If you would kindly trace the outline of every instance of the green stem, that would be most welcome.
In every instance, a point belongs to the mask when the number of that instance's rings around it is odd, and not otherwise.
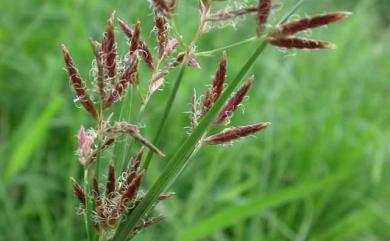
[[[158,144],[159,141],[163,132],[164,126],[165,128],[166,121],[172,108],[174,100],[175,100],[178,90],[183,78],[187,64],[185,63],[188,61],[184,61],[182,65],[179,73],[176,80],[170,96],[165,108],[163,116],[160,121],[156,135],[152,143],[157,144]],[[149,166],[150,163],[153,156],[153,152],[149,150],[148,154],[144,162],[143,163],[143,169],[146,170]]]
[[[214,49],[207,51],[199,52],[194,55],[199,56],[212,56],[212,54],[223,51],[223,50],[227,50],[227,49],[235,47],[258,40],[258,38],[256,37],[251,37],[249,38],[244,40],[228,45],[224,47]]]
[[[88,198],[88,194],[89,194],[91,189],[90,184],[91,176],[90,178],[90,173],[89,169],[86,169],[84,173],[84,189],[86,197],[86,204],[84,218],[88,237],[88,241],[95,241],[96,236],[94,231],[94,227],[92,217],[93,204],[92,199]]]

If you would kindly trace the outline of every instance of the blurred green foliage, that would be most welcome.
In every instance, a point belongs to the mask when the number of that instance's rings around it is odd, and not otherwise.
[[[167,216],[166,220],[140,235],[136,240],[192,240],[196,237],[214,241],[235,240],[344,240],[389,240],[390,210],[389,168],[390,118],[390,83],[390,58],[388,20],[389,1],[308,1],[299,16],[333,10],[350,10],[355,13],[348,21],[307,34],[337,43],[337,50],[321,52],[284,52],[269,48],[253,69],[256,81],[245,104],[232,120],[233,125],[263,121],[272,121],[273,125],[257,137],[241,141],[232,146],[204,148],[195,158],[172,188],[178,194],[164,205],[156,207]],[[142,20],[143,38],[153,44],[152,23],[147,1],[140,0],[93,1],[69,0],[45,1],[32,0],[4,1],[0,2],[0,123],[0,240],[51,240],[72,241],[86,239],[81,217],[75,215],[77,206],[70,189],[69,176],[81,177],[81,169],[74,152],[76,148],[75,135],[81,123],[88,126],[91,122],[85,113],[73,103],[74,96],[64,71],[59,47],[62,42],[68,46],[83,75],[87,78],[92,56],[88,40],[90,36],[99,40],[111,10],[116,9],[119,16],[129,22]],[[187,113],[193,87],[201,94],[210,82],[219,56],[213,58],[199,58],[202,69],[187,72],[172,114],[162,147],[168,153],[174,152],[186,135],[185,127],[190,125]],[[200,41],[198,48],[203,51],[227,45],[254,34],[254,20],[248,20],[237,24],[236,28],[215,29]],[[153,104],[147,109],[143,123],[145,136],[152,137],[156,130],[156,120],[160,115],[171,86],[169,82],[165,88],[152,99]],[[187,40],[197,26],[197,3],[182,1],[179,9],[178,26]],[[229,76],[234,76],[254,48],[254,43],[228,50]],[[147,178],[148,184],[157,178],[166,161],[155,158]],[[295,1],[285,0],[283,9],[272,18],[274,22]],[[144,89],[148,79],[141,73]],[[120,45],[124,47],[127,40],[122,36]],[[174,72],[167,81],[174,78]]]

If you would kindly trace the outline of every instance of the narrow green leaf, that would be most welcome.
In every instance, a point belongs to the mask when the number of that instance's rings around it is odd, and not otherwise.
[[[42,113],[30,127],[28,131],[26,131],[21,140],[15,145],[15,149],[12,151],[10,159],[6,170],[5,177],[6,182],[10,181],[14,176],[18,174],[21,170],[25,168],[28,163],[28,160],[32,154],[40,145],[44,139],[45,134],[48,130],[51,121],[62,105],[63,99],[62,97],[57,97],[52,100],[50,104]]]
[[[195,241],[206,237],[216,232],[243,220],[251,216],[259,215],[271,208],[275,207],[279,205],[303,198],[314,193],[328,188],[338,183],[341,179],[346,177],[345,173],[335,175],[313,182],[308,182],[291,187],[279,192],[268,195],[255,198],[242,205],[234,205],[223,210],[209,217],[188,229],[180,240],[185,241]]]

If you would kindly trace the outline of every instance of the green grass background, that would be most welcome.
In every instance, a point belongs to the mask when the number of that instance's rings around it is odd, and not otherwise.
[[[286,240],[381,241],[390,240],[390,189],[389,184],[390,124],[390,81],[389,17],[390,5],[388,1],[309,0],[295,17],[333,10],[349,10],[355,13],[348,21],[308,33],[312,37],[324,38],[338,44],[336,51],[310,52],[283,52],[269,47],[250,72],[257,77],[248,99],[232,120],[232,126],[270,120],[274,124],[260,135],[223,147],[206,147],[200,151],[170,190],[176,191],[178,195],[156,209],[167,217],[165,221],[140,234],[135,240],[197,240],[228,241]],[[86,0],[20,0],[14,1],[0,0],[0,120],[0,240],[76,241],[86,239],[82,218],[75,214],[77,204],[71,192],[69,176],[81,177],[82,171],[75,155],[77,130],[81,124],[88,126],[92,123],[85,113],[73,103],[74,95],[69,87],[60,52],[60,43],[66,43],[84,77],[88,75],[92,54],[88,44],[89,37],[99,38],[106,25],[106,19],[114,8],[120,17],[131,23],[140,18],[144,30],[143,38],[153,44],[152,23],[147,1],[141,0],[118,0],[108,1]],[[166,154],[174,152],[187,134],[190,95],[194,87],[201,94],[210,82],[219,56],[213,58],[198,58],[203,68],[187,71],[161,145]],[[255,21],[249,19],[232,28],[216,29],[202,38],[197,49],[202,51],[224,46],[254,35]],[[141,124],[147,127],[142,131],[149,139],[153,136],[176,72],[170,75],[163,91],[154,96]],[[197,1],[181,1],[177,25],[186,39],[190,38],[197,25]],[[248,44],[228,51],[229,66],[228,77],[233,78],[257,44]],[[166,161],[155,158],[152,163],[144,189],[161,173]],[[282,8],[271,20],[276,21],[295,1],[285,0]],[[148,76],[144,71],[141,75],[144,89]],[[120,45],[125,46],[125,39],[122,35]]]

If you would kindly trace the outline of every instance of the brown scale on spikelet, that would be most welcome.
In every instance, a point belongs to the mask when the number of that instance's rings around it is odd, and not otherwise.
[[[309,29],[316,28],[322,26],[331,24],[344,19],[352,15],[350,12],[333,12],[335,13],[330,13],[304,18],[294,21],[289,22],[276,27],[276,29],[270,33],[271,36],[276,37],[283,37],[295,34],[302,31]]]
[[[232,128],[224,131],[220,133],[207,137],[204,141],[206,144],[213,145],[229,143],[230,142],[247,136],[255,133],[269,126],[271,124],[269,123],[261,123],[259,124],[249,125],[236,128]]]
[[[72,176],[70,179],[72,183],[73,191],[76,197],[80,202],[83,206],[84,208],[86,205],[86,199],[85,194],[83,189]]]
[[[164,16],[160,15],[156,12],[155,20],[156,38],[157,36],[158,49],[159,57],[162,58],[164,54],[168,41],[168,24]]]
[[[272,31],[268,34],[268,40],[271,45],[283,48],[290,49],[307,49],[311,50],[316,49],[331,49],[336,48],[334,44],[330,42],[319,40],[308,39],[300,37],[293,35],[302,31],[315,28],[326,25],[331,24],[344,19],[350,16],[352,14],[349,12],[336,12],[334,13],[330,13],[303,18],[295,21],[291,21],[278,26]]]
[[[223,89],[223,85],[226,77],[227,65],[227,63],[226,52],[223,52],[222,56],[215,75],[212,87],[208,90],[205,96],[203,106],[203,114],[207,113],[208,111],[221,94]]]
[[[103,201],[100,195],[99,185],[96,177],[94,177],[93,182],[93,192],[94,196],[95,204],[97,211],[98,214],[100,219],[105,219],[106,217],[106,213]]]
[[[229,118],[238,107],[241,103],[252,85],[253,79],[252,79],[245,81],[243,85],[241,87],[230,99],[223,108],[222,110],[214,121],[213,123],[216,125],[222,124],[224,122]]]
[[[116,60],[117,56],[117,46],[115,32],[114,26],[115,22],[115,13],[114,11],[108,21],[108,26],[105,37],[106,39],[106,45],[104,49],[103,49],[105,57],[106,57],[105,61],[105,65],[107,69],[108,75],[110,79],[111,84],[114,85],[116,80],[117,66]]]
[[[92,40],[91,39],[91,44],[95,58],[97,70],[97,80],[98,92],[101,99],[102,100],[104,100],[106,95],[105,91],[104,74],[104,66],[101,57],[100,52],[99,45],[96,41]]]
[[[291,37],[287,38],[270,38],[269,40],[270,44],[279,47],[289,49],[312,49],[310,50],[317,49],[333,49],[336,47],[333,43],[325,41],[313,40],[304,38],[296,37]]]
[[[76,93],[78,99],[87,112],[89,112],[94,119],[98,119],[98,114],[94,105],[86,90],[84,83],[84,81],[82,80],[78,71],[76,68],[72,58],[69,52],[63,44],[62,46],[63,56],[70,80],[73,88]]]
[[[133,235],[136,234],[141,231],[141,230],[146,228],[149,227],[149,226],[159,222],[165,218],[162,216],[157,216],[159,217],[155,217],[149,218],[144,221],[140,224],[134,227],[133,232],[132,230]]]
[[[245,15],[256,13],[257,13],[258,9],[258,7],[256,6],[249,6],[251,7],[246,7],[238,9],[228,10],[221,10],[215,13],[208,15],[205,19],[205,21],[215,22],[220,21],[224,21],[238,17]]]
[[[143,59],[147,65],[150,69],[154,70],[154,62],[153,57],[149,48],[144,41],[140,40],[139,39],[138,45],[139,51],[141,54]],[[133,34],[134,36],[134,31],[122,20],[118,18],[118,21],[121,28],[130,41],[134,42]]]
[[[166,17],[170,17],[173,13],[175,10],[177,6],[177,0],[152,0],[153,5],[156,12],[165,16]]]
[[[138,69],[138,64],[139,62],[137,53],[135,52],[130,55],[127,62],[125,69],[121,78],[115,85],[110,95],[107,99],[104,104],[104,108],[108,108],[111,106],[121,98],[126,90],[128,89],[130,83],[135,83],[136,81]]]
[[[266,25],[271,12],[272,6],[272,1],[270,0],[259,0],[257,15],[257,35],[261,37],[264,32],[265,28]]]
[[[107,177],[106,188],[105,195],[108,199],[112,199],[115,192],[116,179],[115,174],[115,169],[113,161],[111,161],[109,165]]]

